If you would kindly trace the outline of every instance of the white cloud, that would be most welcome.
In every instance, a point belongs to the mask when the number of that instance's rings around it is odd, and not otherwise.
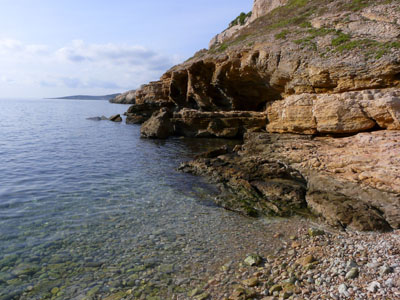
[[[48,45],[28,44],[12,39],[2,39],[0,43],[0,64],[2,68],[2,76],[0,82],[0,92],[12,88],[6,85],[11,83],[10,78],[24,89],[41,89],[44,95],[60,90],[59,94],[72,93],[79,93],[83,90],[87,93],[97,93],[113,91],[120,91],[135,88],[144,83],[156,79],[171,66],[179,62],[180,58],[176,56],[169,56],[141,46],[118,44],[90,44],[80,40],[76,40],[65,46],[53,50]]]
[[[3,55],[11,55],[20,57],[21,55],[25,57],[28,57],[34,55],[43,55],[47,54],[48,47],[46,45],[32,44],[24,44],[20,41],[12,39],[1,39],[0,42],[0,53]]]

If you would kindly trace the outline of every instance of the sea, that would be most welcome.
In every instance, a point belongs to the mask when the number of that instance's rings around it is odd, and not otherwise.
[[[267,237],[271,235],[270,222],[248,218],[215,206],[213,200],[218,194],[218,189],[202,178],[177,171],[181,162],[192,159],[195,155],[227,143],[234,144],[239,142],[215,139],[172,138],[167,140],[150,140],[140,138],[140,126],[108,121],[94,121],[87,118],[105,115],[109,116],[126,111],[129,106],[100,101],[33,99],[0,99],[0,300],[17,299],[108,299],[169,299],[186,298],[187,293],[206,284],[209,278],[223,266],[242,259],[248,254],[266,252],[268,248]]]

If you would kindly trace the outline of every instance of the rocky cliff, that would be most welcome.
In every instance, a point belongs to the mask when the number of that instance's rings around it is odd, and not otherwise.
[[[135,100],[136,90],[131,90],[124,93],[117,95],[111,99],[110,98],[109,102],[119,104],[135,104]]]
[[[136,92],[136,103],[127,111],[127,123],[144,123],[141,134],[145,137],[165,137],[172,135],[199,137],[218,137],[235,138],[246,136],[243,147],[222,157],[199,160],[181,167],[186,171],[210,176],[226,190],[235,193],[237,197],[220,198],[219,203],[227,208],[250,214],[270,214],[287,215],[307,208],[333,225],[363,230],[400,228],[399,136],[400,122],[400,20],[399,1],[335,0],[287,0],[257,0],[250,18],[231,35],[213,44],[210,49],[200,51],[187,61],[170,69],[157,81],[144,86]]]

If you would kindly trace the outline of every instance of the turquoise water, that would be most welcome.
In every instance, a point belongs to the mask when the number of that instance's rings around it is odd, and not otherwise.
[[[100,101],[56,100],[3,100],[0,104],[0,299],[101,299],[109,295],[129,299],[166,299],[175,295],[184,294],[194,286],[201,285],[212,272],[228,261],[258,247],[264,247],[263,236],[267,231],[260,222],[242,217],[214,206],[212,200],[216,193],[215,188],[207,184],[200,178],[176,172],[180,162],[191,158],[196,154],[226,141],[208,140],[174,139],[159,141],[140,139],[140,127],[106,121],[90,121],[85,118],[125,112],[127,106]]]

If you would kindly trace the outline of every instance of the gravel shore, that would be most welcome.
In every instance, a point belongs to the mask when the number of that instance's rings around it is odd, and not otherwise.
[[[291,236],[277,232],[274,238],[282,240],[283,246],[274,253],[266,257],[258,257],[257,254],[249,255],[239,262],[232,262],[223,266],[220,272],[210,279],[205,287],[194,289],[188,297],[196,300],[211,299],[229,299],[233,300],[250,299],[276,300],[283,299],[400,299],[400,230],[388,233],[337,232],[312,228],[301,227]]]

